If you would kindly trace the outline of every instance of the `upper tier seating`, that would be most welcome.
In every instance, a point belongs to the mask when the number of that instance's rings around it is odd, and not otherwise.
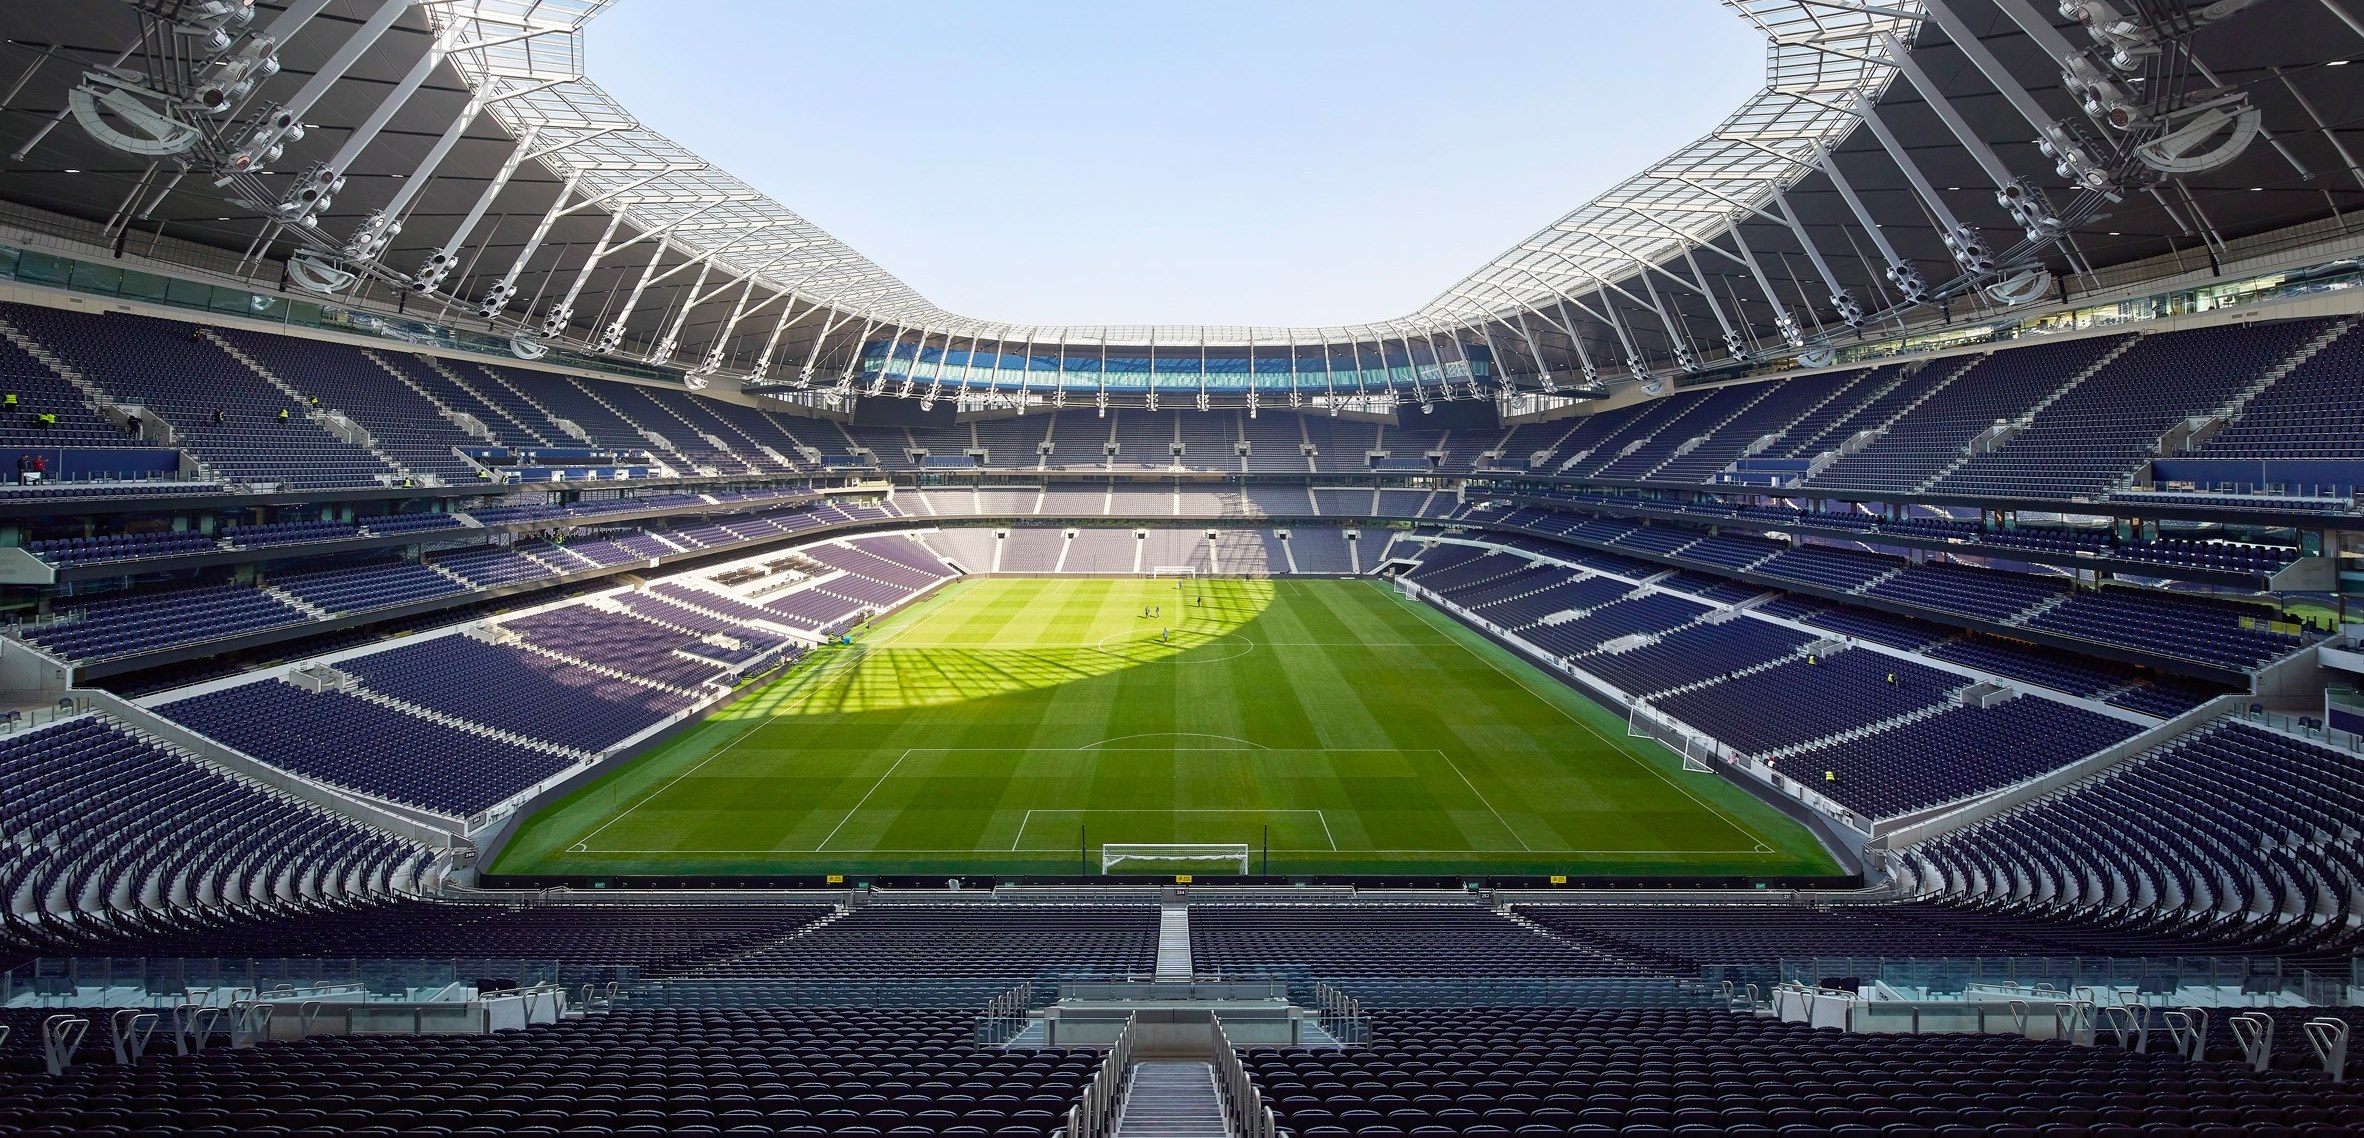
[[[2330,326],[2327,320],[2293,320],[2200,329],[2145,338],[2040,413],[2000,449],[1976,455],[1929,487],[1935,493],[2057,497],[2093,496],[2111,487],[2153,453],[2167,428],[2191,416],[2208,414]]]
[[[408,385],[398,380],[360,348],[317,340],[227,328],[222,336],[286,383],[328,409],[344,413],[367,429],[373,444],[410,472],[435,475],[452,484],[474,481],[476,467],[453,453],[454,449],[487,445],[443,419],[435,404]]]
[[[374,485],[398,473],[361,448],[336,439],[309,419],[310,410],[220,348],[196,325],[120,313],[92,314],[21,305],[4,305],[0,316],[40,341],[118,401],[137,404],[170,422],[181,445],[196,452],[209,470],[234,481],[285,482],[301,490]]]
[[[1963,447],[1998,421],[2016,417],[2118,348],[2125,337],[2110,336],[2034,345],[1995,352],[1964,369],[1955,361],[1933,361],[1914,380],[1925,381],[1934,374],[1955,376],[1907,413],[1885,424],[1886,432],[1863,449],[1843,456],[1807,481],[1812,488],[1907,491],[1927,483],[1961,455]],[[1865,429],[1883,425],[1866,421]]]
[[[2245,404],[2235,422],[2199,448],[2198,456],[2212,458],[2323,457],[2364,458],[2364,391],[2360,391],[2355,377],[2364,370],[2364,330],[2352,323],[2334,341]]]
[[[0,395],[13,394],[18,399],[15,409],[0,407],[0,447],[34,446],[39,447],[68,446],[120,447],[141,445],[91,409],[83,393],[55,371],[10,339],[0,336]],[[16,324],[17,309],[0,305],[0,318]],[[54,424],[43,425],[38,418],[44,414],[56,416]]]
[[[492,432],[494,444],[514,448],[528,448],[573,443],[538,415],[516,418],[455,378],[463,365],[460,361],[435,359],[389,351],[375,353],[411,385],[444,409],[470,416]]]

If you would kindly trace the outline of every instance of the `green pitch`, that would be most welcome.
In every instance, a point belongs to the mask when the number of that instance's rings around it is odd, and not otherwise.
[[[1280,874],[1825,874],[1840,870],[1804,828],[1711,773],[1684,772],[1672,752],[1625,734],[1623,721],[1438,613],[1369,581],[1001,579],[962,582],[856,636],[853,646],[827,648],[681,738],[531,818],[492,869],[501,874],[1099,873],[1101,843],[1244,843],[1256,850],[1250,871]]]

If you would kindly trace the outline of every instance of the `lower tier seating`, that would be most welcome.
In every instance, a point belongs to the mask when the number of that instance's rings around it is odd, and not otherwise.
[[[1625,976],[1638,974],[1636,968],[1524,928],[1482,909],[1466,906],[1194,904],[1191,908],[1191,960],[1198,970],[1248,975],[1278,973],[1336,979],[1355,977],[1436,977]]]
[[[2012,811],[1908,849],[1904,861],[1921,889],[1932,895],[1971,899],[2002,907],[2089,910],[2130,919],[2198,925],[2258,926],[2300,943],[2353,937],[2346,918],[2364,904],[2364,863],[2353,838],[2364,817],[2364,757],[2234,720],[2223,720]]]
[[[1285,1130],[1302,1138],[1363,1138],[1415,1134],[1825,1134],[2184,1135],[2202,1133],[2342,1134],[2364,1101],[2352,1088],[2295,1073],[2254,1073],[2230,1063],[2194,1064],[2165,1051],[2076,1048],[2013,1036],[1844,1034],[1719,1010],[1515,1008],[1392,1009],[1371,1015],[1371,1046],[1344,1050],[1246,1051],[1242,1059]]]
[[[427,850],[149,743],[102,719],[86,717],[0,738],[0,866],[0,956],[7,956],[7,941],[50,952],[117,934],[137,935],[171,926],[176,916],[195,914],[217,917],[411,892],[430,858]]]
[[[974,1042],[973,1011],[959,1010],[779,1009],[712,1011],[629,1009],[491,1036],[343,1036],[238,1050],[218,1046],[188,1057],[159,1057],[132,1068],[97,1062],[77,1065],[61,1077],[0,1075],[0,1131],[41,1138],[108,1133],[155,1135],[386,1134],[842,1134],[935,1133],[1003,1138],[1049,1138],[1100,1064],[1097,1051],[1050,1049],[983,1049]]]
[[[318,780],[386,799],[456,815],[469,815],[487,809],[576,764],[568,754],[539,750],[416,716],[339,691],[306,692],[289,683],[266,679],[160,705],[156,710],[176,722],[264,762]]]

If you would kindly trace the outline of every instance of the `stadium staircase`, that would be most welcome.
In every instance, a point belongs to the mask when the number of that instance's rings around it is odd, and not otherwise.
[[[405,478],[421,478],[420,474],[399,462],[394,456],[379,447],[366,427],[350,414],[334,408],[321,407],[312,409],[310,415],[315,424],[341,440],[356,445]],[[300,406],[306,406],[310,397],[211,327],[199,330],[206,340]],[[333,430],[325,419],[333,413],[350,429],[346,431]],[[427,482],[436,483],[441,479],[427,478]]]
[[[1155,975],[1158,981],[1190,982],[1195,975],[1191,951],[1189,908],[1186,903],[1169,903],[1161,906]]]
[[[2193,426],[2188,421],[2180,428],[2171,430],[2161,441],[2160,454],[2167,454],[2196,449],[2242,417],[2248,403],[2358,326],[2358,320],[2352,317],[2338,321],[2262,374]],[[2137,475],[2148,471],[2148,463],[2127,474],[2115,488],[2124,489],[2134,486]]]
[[[1995,428],[1964,444],[1958,454],[1912,488],[1912,493],[1923,493],[1967,464],[1979,454],[1998,450],[2009,443],[2012,436],[2027,428],[2036,417],[2095,375],[2105,370],[2145,339],[2145,334],[2139,332],[2125,337],[2114,347],[2080,371],[2072,375],[2043,397],[2008,421],[1998,421]]]
[[[1827,452],[1833,455],[1832,461],[1860,451],[1878,439],[1916,410],[1991,357],[1994,352],[1988,351],[1960,357],[1959,366],[1935,381],[1876,425],[1861,429],[1841,440]],[[1909,374],[1918,376],[1919,368]],[[1806,481],[1810,484],[1813,480],[1811,474]]]
[[[2047,596],[2025,609],[2001,618],[2001,623],[2009,625],[2023,625],[2075,597],[2076,592],[2065,592]]]
[[[1114,1138],[1230,1138],[1211,1064],[1202,1062],[1146,1061],[1135,1064],[1127,1074],[1125,1092],[1113,1132]]]
[[[1958,688],[1950,691],[1939,701],[1908,712],[1803,742],[1770,749],[1755,756],[1758,760],[1769,764],[1778,759],[1901,728],[1960,707],[1960,692],[1964,689]]]
[[[357,699],[458,730],[495,739],[515,746],[566,757],[579,762],[586,762],[597,757],[595,753],[522,734],[493,727],[428,707],[389,696],[355,684],[340,690]]]
[[[450,366],[438,357],[419,355],[418,359],[478,403],[498,415],[521,435],[540,447],[555,445],[550,437],[519,418],[503,405],[485,397],[479,387],[489,383],[488,379],[480,378],[474,384],[456,368]],[[501,429],[497,424],[485,424],[497,432]]]

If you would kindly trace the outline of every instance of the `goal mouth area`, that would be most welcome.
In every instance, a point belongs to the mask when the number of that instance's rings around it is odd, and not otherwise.
[[[1101,875],[1126,875],[1183,876],[1205,873],[1248,875],[1252,849],[1245,843],[1105,843],[1100,848]]]
[[[1151,580],[1176,579],[1195,579],[1200,575],[1198,568],[1191,566],[1154,566],[1149,568],[1149,575]]]

